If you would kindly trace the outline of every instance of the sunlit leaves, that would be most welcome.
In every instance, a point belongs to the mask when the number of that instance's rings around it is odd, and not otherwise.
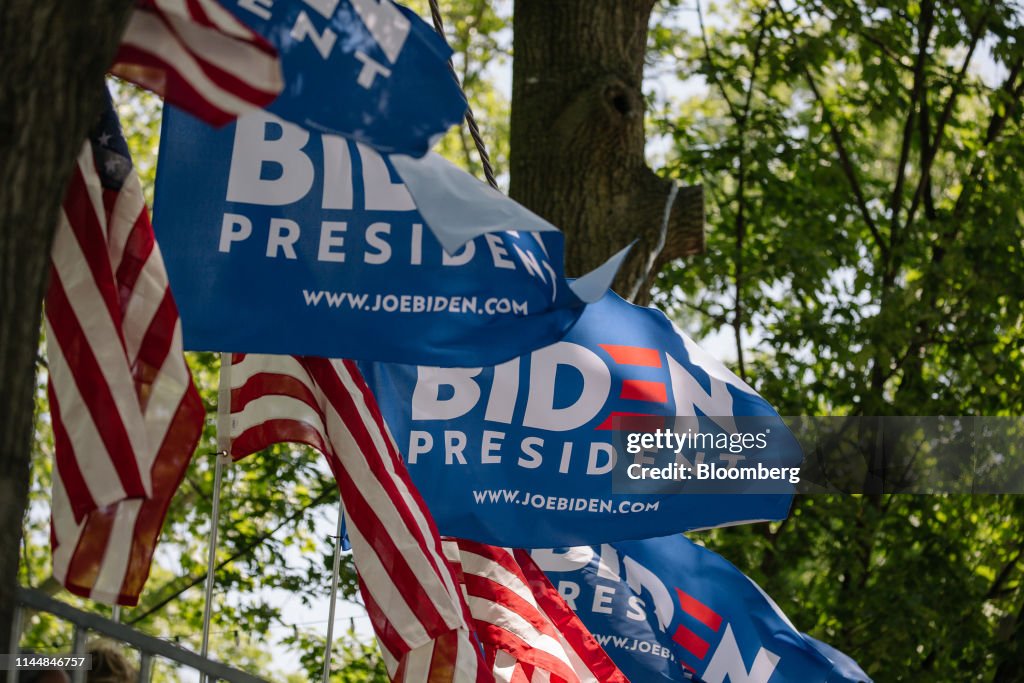
[[[1020,13],[1008,3],[761,2],[704,7],[706,46],[693,22],[673,39],[661,31],[653,42],[663,56],[688,48],[679,73],[702,76],[707,87],[680,106],[668,102],[654,123],[674,138],[673,173],[687,181],[703,183],[709,201],[707,253],[662,274],[659,301],[701,334],[740,327],[748,377],[785,414],[1019,415],[1024,410],[1022,217],[1021,66],[1024,54]],[[1017,498],[916,496],[887,498],[817,497],[798,500],[792,518],[780,525],[731,529],[707,535],[707,540],[762,582],[800,626],[852,653],[879,680],[1007,680],[1010,663],[1021,660],[1020,643],[1010,635],[1020,628],[1022,520]],[[756,36],[766,23],[768,46],[754,73]],[[973,62],[959,77],[974,37],[979,39]],[[922,89],[914,95],[915,67],[920,61]]]

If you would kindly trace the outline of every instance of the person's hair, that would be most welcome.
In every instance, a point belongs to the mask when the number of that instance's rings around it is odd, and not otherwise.
[[[60,671],[59,669],[43,669],[37,671],[33,670],[25,671],[19,671],[15,680],[19,683],[58,683],[56,682],[65,683],[72,680],[68,676],[67,672]]]
[[[18,671],[15,679],[17,683],[39,683],[59,681],[70,681],[70,679],[64,671],[57,669],[43,669],[37,670],[27,669]],[[41,657],[52,656],[30,650],[19,650],[18,653],[23,657],[31,657],[36,656]]]
[[[100,640],[89,644],[88,653],[92,655],[92,667],[88,674],[86,679],[88,683],[134,683],[138,674],[118,645],[110,641]]]
[[[65,671],[55,669],[46,669],[44,670],[27,670],[18,672],[16,680],[19,683],[48,683],[67,682],[71,680]]]

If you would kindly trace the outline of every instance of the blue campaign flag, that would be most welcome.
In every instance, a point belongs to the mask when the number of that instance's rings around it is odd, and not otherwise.
[[[310,130],[341,135],[375,147],[378,151],[423,155],[433,140],[462,119],[467,104],[446,63],[452,52],[443,39],[413,12],[388,0],[230,0],[224,3],[238,18],[271,43],[280,55],[285,83],[283,93],[267,108],[270,112]]]
[[[832,662],[834,669],[832,676],[826,680],[830,683],[871,683],[871,680],[855,660],[844,653],[823,642],[816,639],[804,633],[803,637],[810,645]]]
[[[341,526],[341,531],[340,538],[338,539],[341,549],[346,552],[351,550],[351,545],[347,530],[347,520],[342,512],[343,516]]]
[[[783,519],[787,514],[803,457],[798,444],[771,406],[723,365],[701,349],[657,310],[637,307],[610,293],[586,310],[563,340],[495,367],[457,369],[367,362],[360,366],[405,457],[411,477],[428,504],[442,533],[502,546],[549,547],[659,536],[679,531],[750,521]]]
[[[252,113],[221,129],[214,129],[173,107],[165,108],[153,222],[182,320],[185,348],[195,350],[287,354],[458,366],[499,363],[558,340],[580,315],[586,298],[573,293],[586,290],[592,295],[607,287],[613,273],[599,270],[571,285],[563,276],[563,235],[558,233],[501,232],[481,236],[448,255],[425,225],[389,160],[366,145],[335,136],[312,133],[264,112]]]
[[[419,211],[447,252],[452,253],[466,242],[486,233],[513,229],[536,232],[558,231],[556,227],[498,191],[451,164],[434,152],[418,159],[403,155],[392,155],[391,160],[415,202]]]
[[[673,683],[693,680],[711,683],[872,683],[870,679],[850,657],[799,632],[768,595],[727,560],[679,535],[666,537],[532,552],[533,558],[630,681]]]

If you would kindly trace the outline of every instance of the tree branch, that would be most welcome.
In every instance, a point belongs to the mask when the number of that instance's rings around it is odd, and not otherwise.
[[[749,82],[746,92],[740,119],[736,121],[739,149],[738,154],[737,187],[736,195],[737,209],[735,224],[735,304],[732,324],[737,354],[737,368],[740,378],[746,380],[746,371],[742,340],[742,333],[744,318],[744,309],[742,295],[744,280],[744,267],[743,252],[746,233],[746,135],[757,72],[761,62],[762,50],[767,29],[767,9],[760,16],[758,22],[758,32],[753,53]]]
[[[816,99],[822,108],[823,117],[829,128],[829,134],[837,150],[842,169],[854,194],[858,208],[865,223],[882,255],[883,260],[887,261],[889,257],[888,249],[876,224],[872,217],[858,179],[854,166],[842,137],[829,108],[818,88],[809,69],[805,65],[802,71]]]
[[[1017,566],[1024,554],[1024,541],[1021,541],[1017,546],[1012,557],[1001,569],[992,582],[983,599],[985,601],[998,597],[1002,590],[1004,584],[1012,572]]]
[[[998,92],[1006,95],[1011,99],[1001,114],[995,105],[980,150],[976,154],[966,175],[961,192],[951,213],[951,227],[938,236],[932,248],[931,264],[934,268],[943,262],[947,248],[958,238],[963,216],[970,196],[981,172],[987,155],[980,154],[999,138],[1008,120],[1013,117],[1024,93],[1024,77],[1017,81],[1024,67],[1024,56],[1013,65]],[[921,371],[922,361],[920,354],[912,356],[913,352],[921,347],[922,341],[929,333],[929,325],[922,319],[917,322],[915,332],[907,347],[905,357],[913,360],[910,370],[905,374],[896,393],[901,392],[914,386]],[[935,275],[929,274],[929,282],[925,282],[922,290],[930,293],[921,310],[933,311],[941,289],[932,279]]]
[[[708,64],[711,78],[720,91],[723,98],[734,120],[740,120],[736,109],[719,77],[711,52],[703,16],[701,0],[696,0],[696,9],[701,36],[705,57]]]
[[[950,120],[955,103],[961,92],[968,68],[978,45],[987,25],[989,12],[986,11],[971,32],[971,39],[967,53],[957,73],[949,96],[946,100],[936,125],[935,136],[926,149],[922,145],[922,160],[919,181],[913,197],[904,227],[905,232],[913,223],[920,203],[925,192],[929,189],[929,185],[932,165],[942,143],[946,126]]]
[[[919,111],[919,144],[922,158],[932,155],[931,148],[931,114],[927,87],[922,93]],[[924,189],[923,193],[926,219],[933,220],[937,218],[932,189],[932,182],[930,174],[921,177],[918,181],[923,184]],[[899,240],[902,241],[903,236],[902,231],[899,236]],[[892,250],[896,252],[896,244]]]
[[[302,518],[308,510],[328,500],[332,495],[336,495],[336,488],[326,488],[319,496],[298,510],[268,532],[259,536],[216,565],[215,571],[219,570],[232,562],[246,556],[268,540],[282,528]],[[205,581],[208,572],[204,570],[202,573],[186,579],[186,583],[180,588],[171,588],[172,592],[159,599],[141,614],[137,615],[133,614],[131,619],[125,622],[129,625],[133,625],[158,611],[183,593]],[[179,582],[176,578],[160,589],[161,592]]]
[[[884,262],[888,262],[889,258],[888,248],[870,212],[853,164],[842,136],[836,124],[829,107],[807,65],[803,64],[800,69],[816,101],[821,106],[823,119],[829,130],[829,134],[836,149],[840,161],[840,165],[854,195],[858,209],[874,241],[882,256]],[[790,36],[787,40],[795,48],[793,35],[795,31],[792,18],[783,8],[780,0],[775,0],[776,5],[781,13],[786,19],[790,29]]]
[[[921,7],[921,15],[918,27],[918,49],[914,67],[913,83],[903,131],[897,174],[890,203],[890,233],[889,237],[890,255],[895,251],[900,211],[902,207],[904,186],[916,119],[924,96],[925,69],[932,30],[934,22],[934,3],[930,0],[923,0]],[[894,273],[888,263],[886,280],[891,281]]]
[[[705,307],[698,304],[692,303],[684,299],[674,302],[693,310],[709,318],[722,326],[730,326],[730,321],[724,314],[716,314],[712,312]]]

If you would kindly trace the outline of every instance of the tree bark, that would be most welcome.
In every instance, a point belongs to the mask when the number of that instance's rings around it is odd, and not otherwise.
[[[638,241],[615,283],[616,291],[640,304],[649,303],[651,286],[660,268],[668,262],[703,250],[703,194],[700,186],[679,188],[664,234],[662,230],[672,182],[656,175],[645,163],[644,100],[641,89],[650,15],[655,0],[516,0],[514,14],[514,47],[511,128],[511,196],[563,230],[566,236],[566,271],[571,275],[582,275],[634,240]]]
[[[65,187],[80,147],[103,102],[103,75],[109,67],[132,6],[132,0],[9,0],[0,9],[0,132],[0,388],[0,518],[0,649],[6,653],[10,641],[23,517],[27,500],[34,407],[33,395],[42,303],[48,278],[50,248]]]

